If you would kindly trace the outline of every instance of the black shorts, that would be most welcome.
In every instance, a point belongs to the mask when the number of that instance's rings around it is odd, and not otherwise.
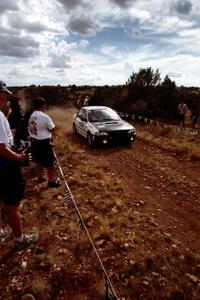
[[[183,114],[178,114],[178,117],[177,117],[179,121],[183,121],[183,123],[185,119],[185,115]]]
[[[50,139],[39,140],[33,139],[31,141],[31,150],[33,158],[37,164],[39,164],[44,167],[52,167],[54,164],[55,158],[52,147]]]
[[[10,206],[17,205],[22,199],[24,195],[25,182],[24,181],[21,172],[20,164],[18,162],[10,160],[8,160],[2,165],[1,163],[0,168],[0,186],[1,184],[0,191],[0,197],[3,202],[6,206]]]

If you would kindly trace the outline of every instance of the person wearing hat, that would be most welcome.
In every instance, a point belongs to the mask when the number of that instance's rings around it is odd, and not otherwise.
[[[0,242],[13,233],[15,245],[15,250],[19,251],[25,248],[34,243],[38,240],[38,234],[23,234],[22,232],[20,215],[19,214],[19,204],[23,197],[24,193],[24,181],[22,176],[21,171],[20,163],[24,162],[26,154],[22,151],[21,153],[15,153],[12,149],[13,142],[13,138],[9,123],[2,111],[0,111],[0,185],[1,183],[0,192],[0,201],[2,201],[6,208],[9,226],[3,229],[0,226]],[[7,89],[6,84],[0,80],[0,110],[5,106],[8,100],[8,95],[13,93]]]

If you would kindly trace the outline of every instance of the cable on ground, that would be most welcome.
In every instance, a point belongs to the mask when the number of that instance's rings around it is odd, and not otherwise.
[[[117,300],[118,298],[114,288],[112,284],[108,274],[99,255],[94,243],[91,237],[84,221],[78,207],[76,202],[71,191],[65,178],[65,176],[61,167],[57,156],[54,149],[53,150],[57,167],[61,175],[65,185],[66,191],[65,189],[64,202],[65,206],[68,207],[70,201],[71,202],[72,202],[75,208],[79,218],[80,222],[85,230],[86,233],[91,244],[98,261],[101,267],[105,277],[106,291],[104,300]]]

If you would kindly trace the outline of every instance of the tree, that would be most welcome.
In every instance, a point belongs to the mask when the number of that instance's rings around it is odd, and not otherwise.
[[[152,68],[151,67],[144,69],[140,69],[138,73],[133,73],[128,81],[129,88],[130,87],[144,87],[142,88],[149,87],[155,87],[159,85],[161,80],[159,70],[157,69],[154,74],[154,72]]]
[[[166,75],[160,87],[160,97],[158,111],[161,117],[175,117],[176,115],[177,108],[177,104],[176,85],[174,81],[173,81]]]
[[[106,101],[105,91],[103,87],[99,87],[97,88],[96,88],[95,92],[91,99],[91,103],[94,105],[105,105],[107,104]]]
[[[135,112],[135,108],[137,107],[137,102],[143,103],[144,104],[140,107],[143,107],[141,113],[145,113],[146,112],[150,113],[150,108],[152,99],[155,99],[155,94],[156,96],[161,81],[160,74],[158,69],[154,72],[152,68],[151,67],[144,69],[140,69],[138,73],[133,73],[128,81],[127,86],[129,92],[126,101],[125,105],[133,108],[133,112]]]

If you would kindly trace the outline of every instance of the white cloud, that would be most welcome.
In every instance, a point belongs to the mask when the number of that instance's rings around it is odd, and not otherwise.
[[[84,39],[80,40],[79,44],[81,48],[87,48],[89,45],[89,41]]]
[[[200,2],[196,0],[151,0],[103,0],[99,1],[83,0],[12,0],[6,1],[0,0],[0,65],[2,79],[13,85],[36,84],[119,84],[124,84],[133,70],[136,71],[143,67],[159,68],[162,77],[169,73],[173,77],[177,84],[200,86],[200,66],[199,55],[200,33]]]
[[[11,28],[15,28],[15,29],[20,31],[21,30],[25,30],[28,32],[36,33],[41,32],[47,30],[47,27],[39,21],[33,21],[31,22],[26,19],[28,18],[23,18],[22,20],[19,14],[14,15],[10,16],[9,24]]]
[[[71,65],[70,64],[71,60],[70,56],[66,55],[61,55],[59,56],[52,56],[52,61],[51,59],[50,67],[56,68],[60,68],[64,69],[67,68],[71,68]]]
[[[112,46],[105,46],[105,45],[101,47],[100,52],[108,56],[115,57],[116,57],[116,47]]]

